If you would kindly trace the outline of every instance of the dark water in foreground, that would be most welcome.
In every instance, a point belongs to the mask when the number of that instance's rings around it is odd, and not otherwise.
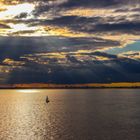
[[[140,89],[90,89],[86,90],[82,89],[83,90],[30,90],[1,90],[0,93],[0,140],[140,140]],[[51,101],[48,105],[45,102],[45,98],[47,94]]]

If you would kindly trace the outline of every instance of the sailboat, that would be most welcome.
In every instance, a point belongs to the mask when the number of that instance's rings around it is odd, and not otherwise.
[[[50,102],[48,96],[46,98],[46,103],[49,103]]]

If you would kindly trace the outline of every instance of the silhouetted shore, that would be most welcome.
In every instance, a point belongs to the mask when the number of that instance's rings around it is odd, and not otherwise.
[[[49,84],[41,83],[25,84],[10,84],[0,85],[0,89],[77,89],[82,88],[80,89],[96,88],[140,88],[140,82],[136,83],[129,83],[125,82],[127,83],[102,83],[104,84],[98,83],[82,84]]]

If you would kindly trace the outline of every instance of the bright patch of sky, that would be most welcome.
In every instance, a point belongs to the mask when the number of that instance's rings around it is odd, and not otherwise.
[[[129,44],[122,48],[117,48],[119,47],[112,48],[105,51],[106,52],[110,54],[117,54],[115,55],[119,54],[131,51],[136,51],[134,52],[139,51],[140,51],[140,41],[139,40],[131,44]]]

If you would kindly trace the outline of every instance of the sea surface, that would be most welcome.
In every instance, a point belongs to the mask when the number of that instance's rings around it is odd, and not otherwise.
[[[61,90],[60,89],[56,90],[0,90],[0,140],[140,140],[140,89],[75,89],[65,89]],[[47,104],[45,101],[47,95],[51,101]]]

